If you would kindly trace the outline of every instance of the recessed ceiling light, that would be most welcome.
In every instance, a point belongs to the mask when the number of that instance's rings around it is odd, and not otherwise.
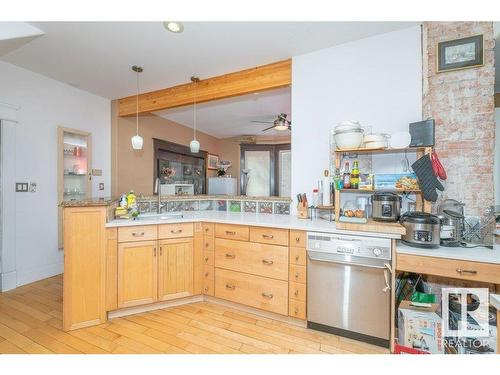
[[[175,33],[179,33],[183,32],[184,28],[183,24],[179,22],[173,21],[166,21],[164,22],[163,23],[164,27],[169,31]]]

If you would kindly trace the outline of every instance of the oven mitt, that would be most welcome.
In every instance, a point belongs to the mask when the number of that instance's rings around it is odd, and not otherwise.
[[[437,202],[438,195],[436,189],[443,191],[444,189],[443,185],[439,181],[436,177],[433,172],[432,162],[430,156],[427,154],[422,157],[413,163],[411,167],[417,176],[419,185],[422,192],[425,200],[433,202]]]

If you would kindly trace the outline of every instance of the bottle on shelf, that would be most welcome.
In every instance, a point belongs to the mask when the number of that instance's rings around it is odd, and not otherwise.
[[[349,167],[349,163],[350,162],[346,161],[343,175],[343,189],[349,189],[351,186],[351,176]]]
[[[352,170],[351,175],[350,183],[352,189],[358,189],[359,187],[359,182],[360,178],[359,173],[359,165],[357,160],[355,161],[354,161]]]
[[[313,189],[312,200],[312,204],[315,208],[316,207],[319,205],[319,192],[317,188],[315,188]]]
[[[343,180],[340,172],[340,168],[336,168],[335,170],[334,183],[335,190],[341,190],[343,187]]]

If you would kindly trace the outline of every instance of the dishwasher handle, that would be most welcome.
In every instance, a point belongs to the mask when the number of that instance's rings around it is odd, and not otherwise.
[[[383,269],[384,267],[384,277],[385,285],[386,285],[383,289],[382,288],[383,292],[387,292],[392,289],[389,281],[389,275],[393,276],[392,275],[392,271],[393,273],[392,267],[387,263],[385,263]]]
[[[321,258],[317,258],[312,256],[308,253],[308,256],[311,260],[320,262],[324,262],[333,263],[352,266],[357,266],[371,268],[382,269],[387,270],[386,265],[381,266],[372,264],[357,262],[352,262],[340,260],[333,260]]]

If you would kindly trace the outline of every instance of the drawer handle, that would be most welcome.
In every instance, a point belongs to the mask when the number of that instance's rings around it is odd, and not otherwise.
[[[274,262],[272,260],[268,260],[264,259],[262,261],[263,264],[268,265],[272,265]]]
[[[295,290],[294,294],[297,298],[299,294],[299,291],[297,290]]]
[[[272,239],[275,237],[272,235],[262,234],[262,237],[266,239]]]
[[[233,290],[235,290],[236,286],[235,288],[235,285],[229,284],[227,284],[225,285],[226,289]]]
[[[205,293],[206,292],[208,292],[208,288],[206,285],[204,288]]]
[[[296,261],[299,261],[300,257],[299,255],[296,255],[295,258]]]
[[[205,272],[204,276],[205,274],[205,277],[208,277],[209,273],[207,272]]]
[[[295,277],[297,280],[300,276],[300,275],[297,271],[297,273],[295,273]]]
[[[208,242],[204,245],[207,247],[209,247],[209,243]]]
[[[208,232],[209,230],[209,228],[205,228],[205,232]]]
[[[236,235],[236,232],[234,231],[230,231],[226,230],[225,233],[228,235]]]
[[[297,315],[299,312],[299,308],[297,307],[294,308],[294,313]]]
[[[262,292],[261,296],[268,299],[272,299],[273,298],[273,294],[269,293]]]
[[[235,259],[235,255],[233,254],[227,253],[226,252],[225,257],[231,259]]]
[[[208,263],[209,258],[207,255],[204,259],[206,263],[207,261]]]
[[[154,252],[154,257],[156,257],[157,248],[155,247],[153,248]]]
[[[457,268],[456,271],[457,272],[461,274],[463,273],[474,274],[474,275],[478,273],[476,270],[467,270],[459,268]]]
[[[160,256],[162,256],[162,247],[161,245],[159,249],[160,251]]]
[[[136,237],[140,237],[145,235],[145,232],[132,232],[132,236]]]
[[[178,234],[182,233],[182,229],[178,229],[180,230],[171,230],[170,232],[173,234]]]

